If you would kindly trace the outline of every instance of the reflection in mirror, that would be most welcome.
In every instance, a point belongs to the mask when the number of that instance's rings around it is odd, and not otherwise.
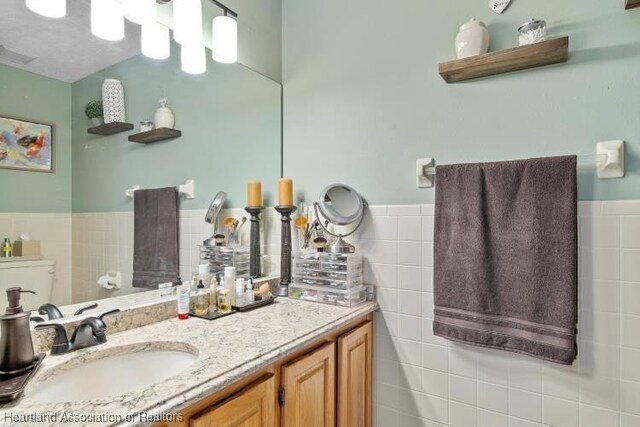
[[[281,114],[281,84],[262,75],[274,75],[268,64],[262,69],[257,58],[249,58],[248,52],[270,52],[265,43],[272,35],[247,34],[252,21],[269,15],[248,13],[244,21],[239,9],[240,60],[246,59],[258,73],[240,64],[221,64],[212,60],[208,49],[205,74],[191,75],[181,70],[180,46],[171,42],[169,59],[154,60],[140,54],[140,27],[127,21],[124,40],[109,43],[90,34],[90,1],[69,1],[65,18],[45,18],[27,9],[24,0],[3,0],[0,6],[0,174],[3,190],[0,206],[0,242],[7,237],[12,257],[0,258],[0,294],[13,285],[37,292],[23,296],[23,306],[45,321],[58,316],[90,315],[162,298],[153,279],[149,286],[135,287],[134,258],[145,252],[135,244],[161,236],[163,228],[150,224],[163,219],[172,208],[148,209],[140,217],[134,208],[146,192],[127,197],[126,190],[138,187],[142,190],[175,187],[193,179],[195,198],[178,197],[174,211],[175,237],[161,244],[175,247],[160,254],[175,253],[175,279],[191,280],[210,259],[201,246],[219,232],[228,244],[231,231],[236,246],[245,247],[249,245],[249,226],[242,227],[249,215],[244,211],[247,182],[252,179],[264,182],[264,205],[271,204],[270,192],[280,176]],[[100,122],[100,106],[105,90],[110,91],[114,80],[116,97],[124,95],[124,121],[134,128],[106,136],[103,126],[88,132]],[[278,249],[278,227],[272,225],[272,211],[265,208],[263,234],[264,274],[271,272],[272,248]],[[162,132],[167,139],[157,141],[139,134],[150,126],[174,128]],[[217,215],[210,217],[206,211],[217,193],[227,192],[226,203],[217,207]],[[203,23],[222,11],[205,8]],[[270,22],[255,23],[254,28],[269,28]],[[0,311],[5,311],[6,299],[0,295]],[[135,234],[141,226],[146,226],[146,235]],[[156,265],[154,254],[149,254],[150,265]],[[158,6],[159,21],[162,11],[171,6]]]

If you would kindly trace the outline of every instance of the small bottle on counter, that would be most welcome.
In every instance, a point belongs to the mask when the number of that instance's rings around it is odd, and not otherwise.
[[[0,254],[2,258],[7,258],[12,257],[13,253],[13,248],[11,242],[9,238],[4,238],[4,241],[2,245],[2,250]]]
[[[209,302],[209,307],[208,311],[210,315],[217,312],[218,310],[217,306],[218,302],[217,297],[217,282],[215,277],[214,277],[212,278],[211,279],[210,285]]]
[[[235,267],[225,267],[224,272],[224,288],[228,291],[230,303],[231,305],[235,305],[235,299],[236,271]]]
[[[236,280],[235,301],[235,306],[241,306],[239,307],[246,305],[245,300],[244,289],[245,291],[244,281],[241,277]]]
[[[230,292],[227,288],[218,291],[218,312],[222,314],[231,313],[231,301],[229,296]]]
[[[182,320],[189,318],[190,292],[190,286],[189,282],[185,282],[177,288],[177,296],[178,314],[178,318]]]
[[[255,296],[254,295],[253,284],[251,280],[250,278],[250,280],[246,282],[246,286],[244,295],[245,297],[245,305],[249,305],[254,303]]]
[[[198,290],[197,288],[198,284],[198,280],[197,275],[193,275],[192,280],[190,284],[190,296],[189,311],[193,313],[195,313],[195,308],[196,298]]]
[[[200,279],[197,287],[197,291],[195,299],[195,304],[194,313],[199,316],[207,315],[209,308],[209,296],[205,289],[205,285]]]

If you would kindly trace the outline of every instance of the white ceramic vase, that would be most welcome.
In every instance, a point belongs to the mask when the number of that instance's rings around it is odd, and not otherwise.
[[[102,86],[103,109],[104,123],[121,122],[126,122],[125,116],[126,117],[124,97],[124,90],[120,81],[115,79],[105,79]]]
[[[490,40],[490,35],[484,23],[473,18],[471,20],[460,27],[460,30],[456,38],[456,51],[458,59],[461,59],[483,54],[488,52]]]
[[[175,118],[173,113],[171,109],[167,107],[167,98],[160,98],[160,107],[156,111],[154,115],[154,123],[156,130],[163,127],[173,129],[175,122]]]

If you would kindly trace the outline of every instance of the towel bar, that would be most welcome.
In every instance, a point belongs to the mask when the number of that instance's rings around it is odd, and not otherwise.
[[[589,165],[595,164],[599,179],[623,178],[624,174],[624,162],[625,152],[624,141],[620,140],[611,141],[601,142],[597,144],[597,154],[587,155],[579,155],[577,160],[582,161],[587,160]],[[434,162],[434,158],[425,158],[416,160],[416,168],[417,186],[420,188],[429,188],[434,186],[433,178],[436,176],[436,168],[433,166]]]
[[[180,195],[184,195],[185,199],[194,199],[195,195],[195,184],[194,180],[188,180],[183,184],[176,187]],[[141,189],[141,185],[134,185],[132,188],[125,190],[125,195],[130,198],[134,198],[134,191]]]

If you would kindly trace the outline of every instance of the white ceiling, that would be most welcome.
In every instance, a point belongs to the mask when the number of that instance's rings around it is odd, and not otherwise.
[[[0,62],[38,74],[67,82],[74,82],[116,63],[140,54],[140,27],[127,21],[124,40],[118,42],[106,41],[93,36],[90,31],[90,0],[67,0],[67,16],[57,19],[43,17],[30,11],[25,5],[25,0],[0,0],[0,45],[7,49],[36,59],[25,65],[17,65],[0,57]]]

